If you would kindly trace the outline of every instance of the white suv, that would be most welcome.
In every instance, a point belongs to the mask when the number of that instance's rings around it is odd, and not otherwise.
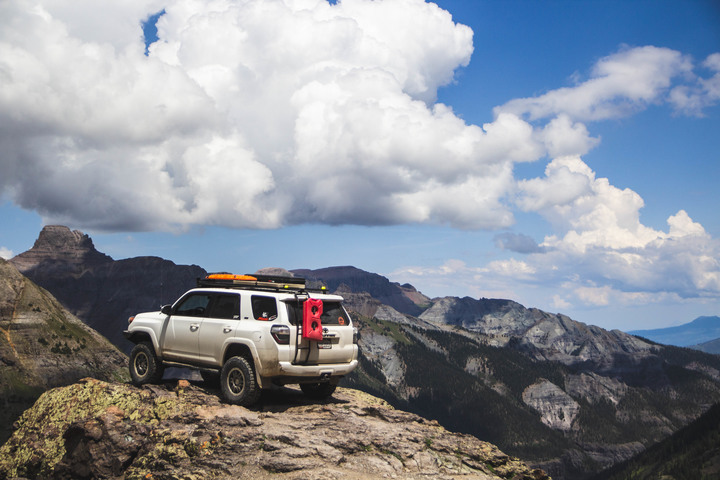
[[[133,384],[139,385],[161,381],[165,366],[196,367],[207,381],[219,380],[222,393],[227,402],[248,406],[258,400],[261,390],[272,385],[299,384],[305,394],[314,398],[324,398],[332,395],[340,378],[354,370],[358,362],[357,331],[342,304],[342,297],[306,288],[305,280],[300,278],[257,275],[213,274],[198,280],[198,287],[188,291],[172,305],[166,305],[158,312],[143,313],[130,317],[128,329],[122,333],[136,345],[131,352],[129,366]]]

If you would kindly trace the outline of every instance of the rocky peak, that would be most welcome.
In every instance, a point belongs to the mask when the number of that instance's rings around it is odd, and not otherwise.
[[[332,400],[320,403],[308,401],[299,390],[284,388],[266,392],[259,406],[251,409],[221,403],[217,395],[182,380],[177,383],[139,389],[129,385],[86,379],[76,384],[47,392],[18,420],[15,434],[0,450],[0,477],[61,478],[238,478],[369,479],[392,478],[405,479],[440,478],[550,480],[542,470],[533,470],[520,461],[505,454],[493,445],[468,435],[448,432],[436,422],[392,408],[384,401],[355,390],[338,389]]]
[[[97,251],[91,239],[88,235],[77,230],[71,231],[67,226],[50,225],[43,228],[31,249],[15,257],[11,261],[21,272],[25,273],[43,264],[43,268],[50,268],[53,264],[62,265],[65,269],[74,267],[78,274],[88,266],[111,262],[112,258]]]

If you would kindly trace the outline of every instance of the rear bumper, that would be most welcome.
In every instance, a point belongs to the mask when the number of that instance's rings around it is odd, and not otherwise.
[[[348,374],[354,370],[358,364],[358,360],[354,360],[348,363],[336,364],[306,365],[295,365],[289,362],[280,362],[280,376],[289,377],[305,377],[309,380],[316,378],[321,378],[340,377]]]

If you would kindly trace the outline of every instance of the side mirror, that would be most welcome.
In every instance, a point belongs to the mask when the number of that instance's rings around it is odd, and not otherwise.
[[[170,305],[168,304],[161,307],[161,313],[165,315],[170,315],[172,310],[172,305]]]

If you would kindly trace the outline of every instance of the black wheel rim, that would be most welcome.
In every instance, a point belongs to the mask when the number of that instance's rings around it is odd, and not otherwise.
[[[134,366],[135,364],[135,370],[137,374],[141,377],[145,376],[148,371],[148,357],[144,354],[138,354],[135,359]]]
[[[229,372],[227,381],[230,392],[236,395],[241,394],[244,389],[245,383],[245,379],[243,374],[240,369],[234,368]]]

